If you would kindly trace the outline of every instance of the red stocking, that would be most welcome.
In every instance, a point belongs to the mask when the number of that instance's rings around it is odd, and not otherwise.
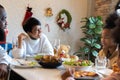
[[[31,17],[33,13],[31,12],[32,8],[28,7],[27,8],[24,19],[22,23],[22,25],[24,25],[27,19]]]

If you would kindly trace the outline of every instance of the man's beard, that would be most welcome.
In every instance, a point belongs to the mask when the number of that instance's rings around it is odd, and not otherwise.
[[[3,40],[4,42],[6,38],[4,29],[0,29],[0,39],[1,43]]]

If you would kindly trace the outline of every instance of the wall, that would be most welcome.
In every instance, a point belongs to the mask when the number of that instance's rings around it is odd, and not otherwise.
[[[114,11],[115,10],[115,6],[119,0],[95,0],[95,4],[94,8],[95,6],[95,11],[94,15],[99,15],[103,17],[103,21],[106,19],[107,15],[108,15]]]
[[[80,39],[83,35],[80,28],[83,25],[80,22],[81,18],[85,17],[89,15],[90,15],[90,6],[91,6],[89,2],[92,0],[0,0],[0,4],[2,4],[6,9],[8,15],[7,22],[8,20],[8,25],[9,33],[7,37],[7,41],[10,42],[11,42],[13,37],[18,35],[19,33],[23,32],[21,24],[22,20],[23,20],[27,5],[30,4],[28,5],[34,9],[32,9],[33,15],[33,17],[35,17],[39,19],[41,21],[42,25],[42,29],[43,31],[48,37],[52,44],[55,38],[56,40],[57,38],[61,39],[61,44],[69,44],[71,47],[71,51],[70,53],[77,51],[82,44],[81,45]],[[73,19],[71,25],[71,29],[67,30],[64,32],[60,29],[56,23],[56,17],[59,12],[62,9],[67,9],[71,14]],[[45,10],[45,9],[49,7],[51,7],[53,11],[53,16],[51,18],[47,18],[44,16]],[[50,28],[50,32],[48,32],[47,28],[45,26],[46,23],[49,24]]]

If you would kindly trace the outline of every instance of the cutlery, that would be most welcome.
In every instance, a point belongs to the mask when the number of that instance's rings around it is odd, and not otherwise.
[[[95,72],[99,75],[100,78],[104,78],[104,75],[97,70],[92,70]]]
[[[16,60],[21,66],[26,65],[22,63],[18,60]]]

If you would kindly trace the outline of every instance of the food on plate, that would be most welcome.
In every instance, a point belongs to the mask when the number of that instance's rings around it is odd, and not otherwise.
[[[26,60],[16,59],[16,64],[14,64],[15,67],[22,68],[28,68],[31,67],[29,68],[34,67],[38,66],[38,63],[36,61],[32,61]]]
[[[75,61],[71,59],[70,61],[65,61],[62,63],[66,65],[77,66],[92,66],[94,64],[89,60],[81,60]]]
[[[72,59],[76,61],[80,60],[79,59],[79,57],[75,55],[70,55],[70,59]]]
[[[62,65],[62,63],[61,59],[55,56],[49,55],[44,55],[38,60],[37,58],[37,61],[42,67],[47,68],[55,68],[61,65]]]
[[[41,58],[42,61],[47,63],[48,62],[53,62],[54,63],[59,61],[60,59],[58,57],[49,55],[46,55]]]
[[[118,67],[117,63],[116,63],[112,65],[113,72],[120,72],[120,68]]]
[[[37,62],[33,62],[33,61],[27,64],[30,66],[34,66],[37,65]]]
[[[87,76],[89,76],[93,77],[97,75],[95,72],[87,72]]]
[[[69,61],[65,61],[63,62],[63,66],[67,69],[71,68],[75,68],[75,70],[79,70],[90,71],[90,69],[93,65],[93,63],[89,60],[82,60],[74,61],[76,60],[71,60]]]
[[[44,56],[40,55],[35,55],[37,56],[34,56],[35,61],[36,60],[39,60]]]
[[[61,59],[55,56],[49,55],[41,55],[39,56],[38,54],[37,59],[35,56],[35,60],[44,62],[45,63],[50,63],[48,62],[54,63],[58,63],[56,62],[61,61]]]
[[[87,71],[83,71],[79,70],[80,71],[75,71],[74,73],[74,77],[77,78],[83,77],[87,76],[92,77],[98,76],[98,74],[94,72]]]

